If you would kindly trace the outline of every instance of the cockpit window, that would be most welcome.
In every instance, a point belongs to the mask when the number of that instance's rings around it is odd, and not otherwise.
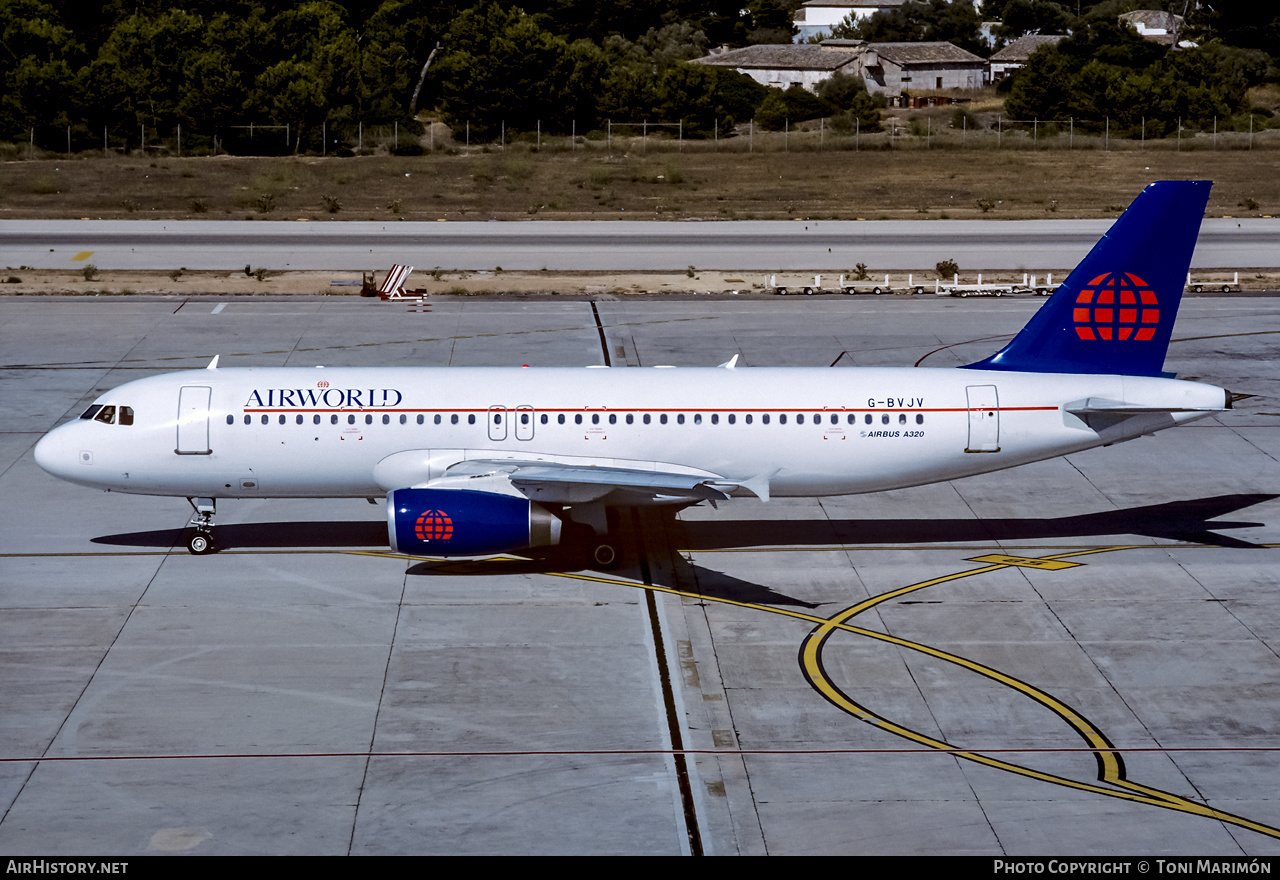
[[[108,405],[103,407],[94,418],[95,420],[109,424],[114,424],[116,412],[116,407]]]
[[[132,425],[134,421],[134,412],[131,407],[125,406],[121,406],[119,411],[118,424],[123,425]]]
[[[85,420],[92,419],[102,407],[101,405],[93,404],[81,414],[80,419]]]

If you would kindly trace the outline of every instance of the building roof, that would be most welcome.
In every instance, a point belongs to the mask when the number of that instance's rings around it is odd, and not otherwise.
[[[1025,62],[1034,51],[1044,45],[1055,45],[1065,37],[1065,35],[1035,34],[1027,34],[1015,40],[1005,47],[991,56],[991,62],[1018,63]]]
[[[904,67],[916,64],[929,64],[944,63],[985,65],[986,61],[980,57],[949,42],[902,42],[898,43],[867,43],[863,51],[874,51],[880,56]]]
[[[1140,25],[1147,30],[1163,30],[1170,33],[1182,23],[1182,17],[1175,14],[1161,10],[1151,10],[1139,10],[1119,15],[1120,19],[1136,26]]]
[[[866,41],[859,39],[849,39],[840,38],[836,39],[826,39],[821,41],[819,45],[825,51],[854,51],[866,45]]]
[[[824,50],[819,46],[807,44],[758,44],[728,51],[694,60],[698,63],[736,68],[834,71],[853,61],[857,53]]]

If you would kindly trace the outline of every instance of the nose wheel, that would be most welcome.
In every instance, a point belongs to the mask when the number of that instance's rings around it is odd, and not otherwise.
[[[188,551],[194,555],[205,555],[216,552],[218,548],[213,538],[213,518],[216,511],[216,500],[212,498],[188,498],[189,503],[193,506],[194,514],[189,523],[194,529],[187,542]]]
[[[188,540],[187,544],[189,552],[195,555],[204,555],[216,552],[217,547],[210,532],[198,530],[192,534]]]

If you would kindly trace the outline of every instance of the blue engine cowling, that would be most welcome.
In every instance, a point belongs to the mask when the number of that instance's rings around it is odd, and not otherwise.
[[[423,556],[481,556],[559,544],[562,521],[544,508],[526,498],[488,492],[448,489],[408,489],[395,490],[386,495],[389,539],[392,552]]]

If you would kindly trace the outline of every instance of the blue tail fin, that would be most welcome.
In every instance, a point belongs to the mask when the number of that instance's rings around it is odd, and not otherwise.
[[[1005,348],[985,360],[966,366],[971,369],[1160,376],[1211,185],[1210,181],[1162,181],[1147,186],[1031,320]]]

